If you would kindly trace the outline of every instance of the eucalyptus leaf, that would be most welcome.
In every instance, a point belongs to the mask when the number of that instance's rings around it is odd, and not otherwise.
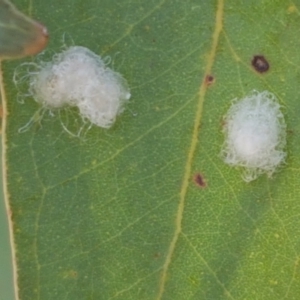
[[[24,1],[18,0],[18,7],[46,23],[52,36],[48,48],[42,56],[3,63],[7,117],[4,130],[7,194],[12,216],[17,269],[19,298],[23,300],[91,299],[158,300],[225,299],[298,300],[300,293],[300,217],[299,186],[300,154],[299,56],[300,1],[263,0],[167,1],[104,0]],[[128,83],[132,97],[113,127],[107,130],[84,123],[75,107],[43,112],[24,132],[18,133],[42,109],[28,93],[28,79],[32,70],[25,68],[23,79],[15,85],[12,81],[14,73],[21,70],[24,62],[36,65],[51,60],[53,55],[72,45],[86,46],[106,60],[109,66],[124,76]],[[287,160],[269,179],[265,174],[248,184],[242,180],[242,171],[226,165],[219,155],[223,144],[223,118],[235,98],[241,99],[253,91],[273,93],[282,106],[287,129]],[[255,63],[255,57],[263,57],[268,67]]]

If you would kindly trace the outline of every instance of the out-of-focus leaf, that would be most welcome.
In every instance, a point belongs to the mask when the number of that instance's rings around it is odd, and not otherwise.
[[[0,58],[13,58],[25,56],[29,55],[33,55],[43,50],[47,43],[48,39],[48,35],[46,27],[45,27],[39,23],[32,20],[20,12],[7,0],[0,0]]]

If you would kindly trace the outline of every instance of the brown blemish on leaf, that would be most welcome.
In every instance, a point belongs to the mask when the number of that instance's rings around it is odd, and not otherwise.
[[[269,65],[268,61],[266,59],[263,55],[255,55],[253,58],[251,63],[253,67],[256,71],[260,73],[264,73],[268,71],[270,66]]]
[[[202,188],[205,188],[207,185],[204,178],[202,174],[198,173],[197,172],[194,176],[194,181],[196,185]]]
[[[214,76],[210,75],[206,75],[205,79],[205,83],[208,85],[212,85],[215,81],[215,80]]]

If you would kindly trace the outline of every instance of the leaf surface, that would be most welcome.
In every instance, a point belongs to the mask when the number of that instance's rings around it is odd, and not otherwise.
[[[72,44],[85,46],[103,57],[110,56],[111,66],[128,80],[132,97],[124,112],[110,130],[93,127],[89,130],[85,127],[78,138],[69,134],[63,127],[76,134],[83,123],[75,108],[51,114],[47,112],[24,132],[18,132],[40,109],[31,97],[24,98],[27,89],[26,78],[15,87],[12,81],[13,74],[22,61],[5,63],[3,67],[6,103],[8,114],[5,134],[8,191],[13,223],[20,299],[157,299],[273,299],[299,299],[300,215],[298,180],[300,164],[299,113],[299,55],[300,1],[158,1],[54,1],[23,4],[23,11],[46,23],[51,37],[48,50],[43,56],[26,61],[50,60],[53,54]],[[241,178],[241,172],[224,164],[219,155],[223,143],[222,120],[233,98],[241,98],[254,90],[267,90],[275,94],[283,106],[288,128],[287,162],[270,180],[264,175],[247,185]],[[256,72],[250,64],[254,55],[264,55],[270,65],[269,71],[261,74]],[[213,76],[213,84],[207,84],[207,74]],[[198,186],[200,177],[205,187]]]

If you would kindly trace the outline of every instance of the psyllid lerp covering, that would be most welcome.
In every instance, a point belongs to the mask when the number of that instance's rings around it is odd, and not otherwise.
[[[72,46],[64,51],[54,55],[51,62],[42,62],[37,65],[37,70],[30,75],[30,84],[29,91],[33,98],[44,107],[51,109],[61,108],[67,106],[77,106],[80,114],[83,119],[89,121],[93,124],[100,127],[107,128],[111,127],[115,121],[117,116],[123,111],[125,102],[129,100],[130,94],[126,80],[118,73],[110,69],[100,57],[87,48],[80,46]]]
[[[260,174],[265,173],[270,177],[279,165],[285,160],[286,156],[284,149],[286,145],[286,126],[283,114],[282,114],[280,105],[274,94],[267,91],[260,92],[254,91],[239,101],[236,98],[224,118],[224,128],[225,140],[221,154],[224,162],[232,166],[242,167],[244,169],[243,178],[247,183],[257,178]]]

